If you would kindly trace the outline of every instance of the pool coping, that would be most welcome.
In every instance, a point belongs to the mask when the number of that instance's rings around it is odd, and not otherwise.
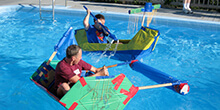
[[[154,18],[167,19],[178,21],[186,21],[200,23],[205,23],[217,25],[220,25],[220,22],[213,21],[201,20],[194,19],[182,18],[178,18],[178,19],[174,17],[165,16],[157,15],[158,14],[154,15]],[[83,12],[85,10],[83,9],[76,9],[63,6],[59,5],[56,5],[55,8],[55,12],[56,10],[65,11],[79,11]],[[0,6],[0,8],[16,8],[18,7],[19,9],[19,6],[21,7],[34,8],[39,8],[39,6],[29,5],[23,5],[19,4],[19,5],[9,5]],[[127,16],[130,14],[117,12],[107,11],[103,11],[93,10],[93,12],[98,13],[102,13],[111,14],[122,15]],[[52,11],[51,8],[51,6],[42,6],[41,8],[45,10],[48,10]],[[142,17],[144,15],[140,14],[134,14],[131,16],[138,16]]]
[[[158,10],[155,16],[155,17],[171,19],[180,20],[185,20],[197,22],[197,20],[200,20],[202,22],[207,22],[217,24],[215,23],[219,24],[220,20],[220,13],[215,11],[209,11],[193,10],[194,12],[194,14],[184,14],[181,9],[174,9],[162,8]],[[67,1],[67,9],[77,9],[84,10],[83,5],[86,5],[89,9],[93,11],[97,11],[117,14],[115,13],[123,14],[127,14],[128,12],[128,10],[136,8],[141,7],[141,5],[134,5],[122,4],[110,3],[98,2],[80,1]],[[24,0],[1,0],[0,2],[0,6],[7,5],[19,5],[17,4],[27,5],[38,6],[39,2],[38,4],[39,1],[35,0],[36,1]],[[56,9],[58,5],[59,6],[65,7],[65,1],[63,0],[56,0],[55,7]],[[52,5],[51,4],[51,0],[42,0],[42,3],[47,5],[48,6]]]

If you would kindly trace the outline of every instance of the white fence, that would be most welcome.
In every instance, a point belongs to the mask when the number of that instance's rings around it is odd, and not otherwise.
[[[220,0],[191,0],[191,4],[189,4],[193,7],[205,8],[212,9],[220,9]],[[138,3],[137,2],[141,3],[150,2],[154,3],[158,3],[162,5],[166,5],[164,3],[168,0],[100,0],[103,1],[119,1],[123,3],[136,3],[134,2]],[[183,4],[183,0],[172,0],[170,3],[171,5],[182,6]]]
[[[194,7],[196,7],[209,8],[214,9],[220,9],[220,3],[219,2],[220,0],[191,0],[191,4],[190,5]],[[174,1],[170,4],[175,5],[183,5],[182,1],[184,0],[172,0]]]

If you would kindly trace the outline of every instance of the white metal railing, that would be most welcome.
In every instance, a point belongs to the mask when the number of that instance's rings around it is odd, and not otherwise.
[[[42,19],[41,12],[41,0],[39,0],[39,11],[40,19]]]
[[[52,19],[54,22],[54,14],[55,14],[54,10],[55,0],[52,0]]]
[[[42,0],[39,0],[39,11],[40,19],[42,20],[43,19],[42,16],[42,9],[41,8],[42,4]],[[54,8],[55,4],[55,0],[52,0],[52,19],[54,22],[54,16],[55,12]]]

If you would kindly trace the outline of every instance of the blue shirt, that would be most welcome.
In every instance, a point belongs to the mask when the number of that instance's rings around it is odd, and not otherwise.
[[[87,34],[87,39],[89,43],[107,43],[106,36],[106,35],[103,30],[99,30],[97,29],[92,25],[91,24],[86,32]]]

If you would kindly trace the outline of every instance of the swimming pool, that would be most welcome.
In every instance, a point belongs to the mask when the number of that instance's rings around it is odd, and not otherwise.
[[[139,91],[125,108],[126,110],[141,109],[145,109],[162,110],[167,109],[171,110],[182,109],[204,110],[209,109],[219,109],[220,97],[220,86],[219,76],[220,58],[220,24],[212,22],[208,23],[201,21],[197,22],[193,21],[177,20],[157,17],[152,22],[151,27],[160,30],[161,34],[157,45],[154,52],[149,56],[140,60],[144,63],[179,79],[189,81],[190,91],[188,95],[183,96],[166,88],[159,88]],[[0,35],[1,39],[0,48],[0,88],[0,108],[9,110],[16,109],[31,109],[35,110],[42,109],[55,109],[59,110],[66,109],[57,102],[52,99],[32,82],[29,78],[43,61],[49,58],[53,51],[53,46],[56,44],[68,27],[73,26],[74,29],[83,28],[82,22],[86,12],[83,10],[73,10],[59,9],[55,16],[57,22],[53,22],[50,20],[39,20],[39,16],[38,9],[33,7],[8,6],[6,7],[1,7],[0,18]],[[128,39],[132,38],[134,34],[126,34],[128,25],[129,17],[125,14],[119,14],[103,13],[106,17],[106,24],[111,31],[119,38]],[[142,86],[156,84],[156,83],[143,75],[134,71],[127,65],[109,69],[110,73],[114,75],[121,73],[124,73],[131,81],[136,86]],[[99,62],[94,62],[97,60],[98,56],[91,54],[90,56],[86,55],[83,55],[83,59],[97,67],[119,63],[120,61],[104,58]],[[43,17],[53,16],[52,15],[44,12]],[[93,22],[91,18],[89,22]]]

